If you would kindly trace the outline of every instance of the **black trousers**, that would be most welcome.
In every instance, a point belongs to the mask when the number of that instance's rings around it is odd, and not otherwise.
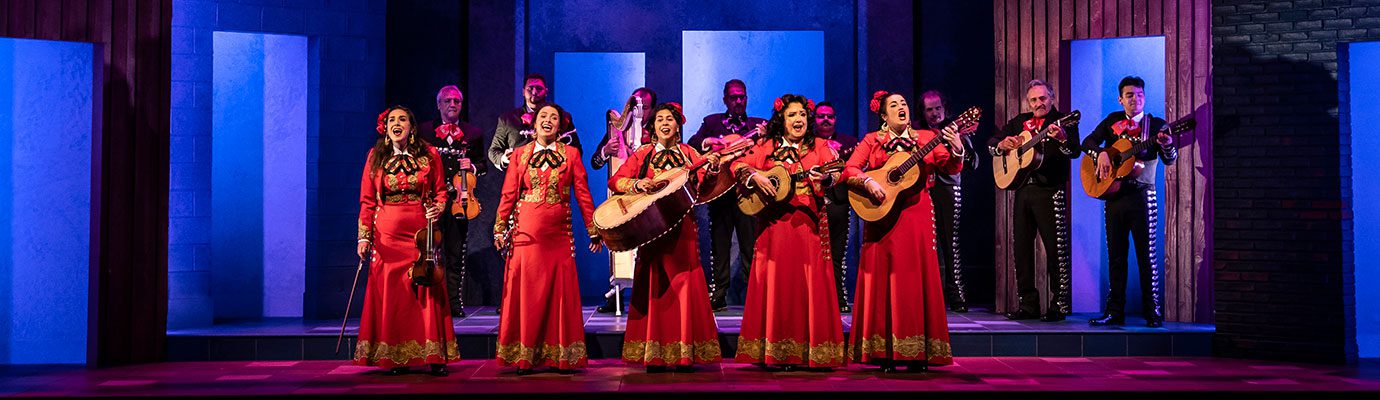
[[[934,208],[939,260],[946,304],[951,305],[967,303],[962,274],[962,264],[959,233],[963,196],[961,186],[936,183],[929,191]]]
[[[1128,269],[1128,247],[1134,243],[1139,268],[1141,289],[1141,303],[1144,316],[1148,319],[1162,319],[1157,248],[1157,218],[1158,208],[1155,187],[1134,181],[1125,181],[1120,191],[1106,201],[1104,209],[1109,261],[1110,292],[1107,298],[1105,313],[1112,315],[1124,315]]]
[[[829,226],[830,244],[830,252],[834,266],[834,273],[836,281],[837,297],[841,307],[850,304],[845,281],[846,275],[846,257],[847,245],[850,238],[851,207],[846,203],[833,202],[830,198],[825,206]]]
[[[1049,311],[1068,315],[1071,311],[1071,262],[1069,251],[1071,233],[1068,217],[1067,192],[1061,187],[1054,188],[1028,184],[1018,189],[1015,195],[1014,226],[1015,265],[1020,309],[1029,313],[1040,314],[1040,291],[1036,288],[1035,269],[1035,241],[1037,233],[1044,246],[1048,278],[1048,292],[1050,296]]]
[[[736,234],[738,242],[738,256],[742,259],[743,274],[747,276],[751,265],[756,234],[754,218],[743,214],[737,207],[735,195],[724,195],[708,204],[708,215],[710,224],[711,254],[710,260],[712,277],[709,287],[712,305],[725,304],[731,278],[732,238]]]
[[[465,282],[468,230],[468,220],[454,217],[448,210],[440,217],[437,224],[442,233],[443,249],[442,260],[446,273],[446,282],[447,294],[453,315],[460,312],[464,305],[464,286]]]

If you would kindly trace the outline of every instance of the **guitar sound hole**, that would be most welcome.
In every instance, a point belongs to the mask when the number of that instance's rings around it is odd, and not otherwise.
[[[892,170],[888,172],[887,178],[889,183],[893,184],[898,183],[902,178],[902,174],[896,170]]]

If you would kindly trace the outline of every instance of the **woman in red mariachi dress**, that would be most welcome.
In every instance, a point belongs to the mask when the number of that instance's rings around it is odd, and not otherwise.
[[[718,362],[721,358],[717,327],[709,304],[706,277],[700,265],[697,228],[691,215],[686,214],[675,228],[638,249],[631,305],[626,327],[622,358],[626,362],[644,364],[649,372],[660,372],[670,365],[683,372],[690,371],[693,365]],[[610,179],[609,186],[616,194],[648,192],[652,186],[652,177],[661,172],[684,167],[700,161],[701,157],[692,147],[681,143],[681,128],[685,120],[678,103],[663,103],[654,110],[650,124],[656,141],[638,148]],[[706,173],[717,173],[719,158],[718,154],[711,153],[707,156],[709,165],[700,169],[691,183],[702,181]]]
[[[927,191],[934,182],[933,173],[958,174],[962,167],[962,153],[951,156],[945,146],[938,146],[923,158],[923,163],[910,172],[926,178],[897,199],[892,214],[878,221],[865,223],[858,271],[849,355],[852,361],[882,365],[883,371],[894,372],[896,363],[905,363],[908,370],[925,370],[930,365],[945,365],[953,363],[936,246],[933,207]],[[848,184],[879,199],[886,197],[880,184],[862,173],[881,167],[893,154],[909,152],[925,145],[937,135],[934,131],[912,129],[906,99],[898,94],[879,91],[873,97],[870,109],[879,115],[885,129],[868,134],[859,144],[847,164],[844,176]],[[957,152],[963,148],[955,133],[945,133],[944,138]]]
[[[560,132],[569,124],[568,114],[554,104],[538,105],[533,125],[537,140],[514,150],[510,156],[494,231],[496,247],[510,252],[506,263],[503,299],[504,311],[501,315],[498,336],[497,359],[501,366],[516,366],[518,374],[528,374],[534,367],[549,366],[559,372],[567,372],[587,365],[587,357],[574,248],[570,199],[572,190],[585,219],[592,217],[594,208],[586,181],[587,175],[578,150],[557,140]],[[601,245],[591,223],[585,223],[586,231],[591,234],[590,252],[597,251]]]
[[[381,136],[368,156],[361,183],[358,255],[362,258],[373,251],[354,359],[355,364],[391,368],[390,373],[401,374],[411,366],[430,364],[434,375],[447,375],[445,364],[459,359],[444,281],[439,273],[431,286],[414,286],[408,274],[419,253],[415,240],[417,233],[426,229],[427,220],[436,220],[447,197],[443,181],[443,168],[437,151],[415,136],[412,112],[403,106],[393,106],[381,114],[376,129]]]
[[[808,178],[779,190],[793,190],[794,194],[785,203],[770,205],[756,216],[758,234],[749,281],[736,357],[737,361],[767,366],[826,368],[845,365],[845,339],[842,329],[829,243],[827,222],[819,196],[837,174],[821,174],[814,168],[838,158],[837,154],[824,139],[814,137],[813,102],[801,96],[786,94],[776,101],[772,118],[767,127],[767,138],[756,144],[745,157],[733,163],[733,171],[746,190],[759,190],[771,197],[775,192],[767,178],[758,172],[784,165],[791,173],[812,170]]]

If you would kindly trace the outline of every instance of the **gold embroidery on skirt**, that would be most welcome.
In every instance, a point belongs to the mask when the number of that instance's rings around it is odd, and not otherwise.
[[[424,360],[431,357],[442,357],[440,343],[428,339],[424,345],[414,341],[408,341],[400,344],[392,345],[385,343],[372,343],[368,341],[359,341],[356,346],[354,360],[366,360],[369,365],[374,365],[385,359],[397,364],[406,364],[414,360],[420,359]],[[452,361],[460,359],[457,343],[449,340],[446,345],[445,361]]]
[[[651,341],[641,341],[625,342],[623,346],[623,353],[622,358],[626,361],[648,363],[659,360],[666,364],[676,364],[683,360],[689,360],[695,363],[710,363],[721,359],[722,352],[717,339],[692,343],[682,342],[674,342],[662,343]]]
[[[740,335],[737,353],[758,361],[765,361],[766,356],[779,360],[786,360],[793,357],[813,362],[817,364],[840,364],[844,361],[846,345],[840,342],[827,342],[812,346],[790,339],[774,342],[766,342],[765,339],[745,340]]]
[[[939,357],[944,358],[952,357],[951,343],[937,339],[929,339],[923,335],[919,335],[902,338],[898,338],[893,335],[890,340],[890,351],[904,359],[917,359],[923,352],[926,359]],[[853,359],[859,359],[864,355],[876,358],[896,358],[888,356],[888,341],[882,335],[873,335],[851,346],[849,355]]]
[[[541,344],[537,347],[529,347],[521,343],[500,344],[497,349],[497,358],[504,364],[516,364],[521,361],[526,361],[533,365],[538,365],[547,360],[554,364],[565,363],[573,364],[587,358],[586,345],[582,340],[567,346]]]

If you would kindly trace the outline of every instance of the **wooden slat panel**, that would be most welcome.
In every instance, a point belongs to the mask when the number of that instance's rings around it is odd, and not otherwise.
[[[1047,66],[1046,53],[1047,43],[1046,39],[1047,25],[1047,21],[1046,10],[1047,0],[1031,0],[1031,16],[1034,17],[1029,19],[1032,36],[1030,51],[1031,60],[1030,58],[1031,79],[1050,80],[1045,70]]]
[[[1084,0],[1077,0],[1074,7],[1075,11],[1075,28],[1074,39],[1087,39],[1090,25],[1090,18],[1089,13],[1090,1]]]
[[[1059,38],[1061,40],[1072,40],[1075,36],[1076,15],[1075,5],[1079,1],[1071,0],[1063,0],[1060,6],[1060,22],[1061,28]]]
[[[1060,46],[1062,18],[1061,3],[1059,0],[1050,0],[1047,6],[1047,25],[1045,52],[1045,58],[1047,63],[1045,76],[1052,81],[1057,89],[1065,88],[1064,82],[1060,68],[1062,64],[1060,61]],[[1067,96],[1059,96],[1062,98]]]
[[[62,2],[57,0],[36,1],[35,18],[35,31],[34,38],[44,40],[61,40],[62,14]]]
[[[1193,72],[1199,61],[1193,57],[1193,43],[1196,38],[1193,32],[1193,0],[1181,0],[1178,9],[1179,17],[1177,23],[1179,34],[1177,45],[1180,56],[1180,65],[1175,78],[1179,85],[1178,93],[1182,113],[1192,113],[1193,101]],[[1191,232],[1195,224],[1192,220],[1193,212],[1193,193],[1189,190],[1182,191],[1174,190],[1167,194],[1173,207],[1171,213],[1178,224],[1175,229],[1179,238],[1177,246],[1171,251],[1179,277],[1177,283],[1193,275],[1184,273],[1184,269],[1192,265],[1193,251],[1194,245]],[[1178,177],[1178,188],[1193,185],[1193,167],[1197,162],[1196,146],[1189,145],[1180,149],[1180,158],[1176,163],[1182,166],[1176,173]],[[1178,318],[1179,310],[1176,306],[1174,313]]]
[[[1134,8],[1131,0],[1119,0],[1116,10],[1117,14],[1117,29],[1116,31],[1117,37],[1122,37],[1131,36],[1133,32],[1132,28],[1133,24],[1132,20],[1133,16]]]
[[[1163,6],[1166,1],[1174,1],[1172,0],[1149,0],[1146,18],[1147,18],[1147,35],[1163,35],[1164,29],[1162,25],[1163,14]]]
[[[68,41],[84,41],[87,35],[87,1],[83,0],[64,0],[62,10],[61,40]]]
[[[1103,0],[1091,0],[1088,8],[1089,22],[1089,29],[1088,34],[1083,38],[1096,38],[1105,36],[1103,19],[1105,12],[1103,9]],[[1116,1],[1114,0],[1106,0],[1109,1]]]
[[[1131,0],[1131,23],[1132,35],[1137,36],[1145,36],[1147,31],[1147,10],[1148,6],[1146,0]],[[1149,0],[1153,2],[1160,0]]]
[[[1194,37],[1193,56],[1195,61],[1193,71],[1193,102],[1195,112],[1210,106],[1209,89],[1211,77],[1210,67],[1211,47],[1211,25],[1210,4],[1202,0],[1195,0],[1194,5],[1194,15],[1193,32]],[[1200,171],[1208,171],[1211,165],[1211,152],[1201,150],[1211,149],[1210,145],[1198,140],[1192,148],[1195,154],[1192,172],[1193,183],[1191,188],[1185,187],[1180,190],[1192,189],[1193,196],[1189,196],[1189,201],[1193,202],[1193,213],[1191,219],[1194,223],[1192,234],[1192,241],[1197,247],[1207,245],[1210,216],[1205,203],[1211,198],[1207,193],[1211,186],[1210,177]],[[1208,267],[1205,263],[1204,251],[1194,247],[1189,257],[1189,263],[1184,266],[1185,270],[1192,271]],[[1185,301],[1182,310],[1184,317],[1191,317],[1195,315],[1196,302],[1192,301]],[[1185,289],[1192,293],[1196,293],[1197,279],[1191,279]],[[1204,141],[1211,141],[1211,133],[1202,136]],[[1211,121],[1210,114],[1202,115],[1203,120]],[[1185,296],[1187,300],[1197,300],[1198,296]],[[1195,278],[1198,274],[1191,274]]]
[[[1103,26],[1102,34],[1098,37],[1107,38],[1117,37],[1117,28],[1119,21],[1117,18],[1117,14],[1118,0],[1104,0],[1102,10]]]
[[[1169,283],[1180,281],[1181,275],[1175,258],[1181,241],[1177,228],[1180,224],[1177,213],[1173,211],[1173,198],[1166,192],[1163,197],[1165,214],[1160,216],[1164,221],[1165,230],[1164,234],[1165,250],[1163,257],[1165,302],[1164,310],[1166,319],[1175,321],[1176,309],[1171,302],[1183,295],[1178,286]],[[1184,114],[1183,109],[1179,102],[1178,88],[1179,84],[1175,78],[1181,61],[1177,44],[1180,36],[1177,25],[1172,23],[1176,17],[1172,15],[1177,8],[1175,0],[1165,0],[1163,11],[1171,15],[1162,20],[1171,21],[1163,30],[1165,37],[1165,92],[1166,106],[1165,110],[1167,119],[1172,119]],[[1180,185],[1177,166],[1167,166],[1164,171],[1166,191]]]
[[[33,38],[35,31],[34,25],[35,21],[35,0],[10,0],[6,17],[9,23],[8,36],[18,38]]]

